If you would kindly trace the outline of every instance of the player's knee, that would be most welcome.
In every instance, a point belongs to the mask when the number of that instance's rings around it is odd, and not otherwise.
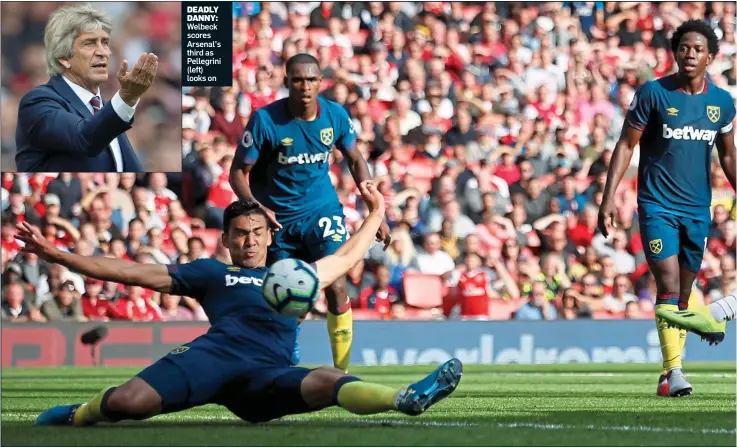
[[[346,277],[341,277],[329,286],[325,290],[330,312],[336,313],[337,309],[347,304],[350,300],[347,294]]]
[[[321,409],[335,404],[335,389],[338,383],[346,374],[342,371],[338,369],[329,367],[325,367],[314,370],[306,376],[302,383],[301,388],[302,397],[309,406],[314,409]]]
[[[661,293],[677,293],[681,291],[680,274],[677,262],[668,265],[672,263],[662,263],[658,266],[656,279]]]
[[[152,395],[150,388],[148,389],[135,383],[128,382],[114,390],[107,399],[107,409],[112,412],[132,418],[137,418],[155,414],[160,410],[161,400],[155,392]]]
[[[345,297],[347,294],[346,289],[347,291],[346,279],[344,276],[339,278],[329,286],[326,288],[326,292],[329,292],[338,297]]]

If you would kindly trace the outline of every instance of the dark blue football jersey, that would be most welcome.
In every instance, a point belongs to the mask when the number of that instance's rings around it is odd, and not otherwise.
[[[640,141],[640,157],[638,177],[638,203],[643,204],[656,204],[671,212],[685,216],[707,212],[711,204],[711,166],[712,152],[716,139],[722,134],[731,132],[735,115],[735,105],[729,93],[708,81],[703,92],[695,95],[689,95],[677,87],[675,75],[647,82],[637,92],[630,106],[627,118],[630,125],[643,131]]]
[[[251,190],[258,201],[274,211],[279,221],[291,221],[311,214],[316,209],[330,203],[340,203],[329,176],[329,158],[334,145],[344,153],[355,149],[356,133],[347,112],[340,104],[318,97],[318,114],[314,121],[305,121],[292,118],[287,107],[287,98],[281,99],[254,112],[249,121],[235,156],[248,165],[254,165],[250,173]]]
[[[188,346],[212,345],[223,351],[223,355],[240,358],[247,362],[261,362],[289,365],[296,340],[297,319],[280,315],[269,306],[262,293],[263,278],[268,270],[266,267],[251,269],[225,264],[213,259],[201,259],[187,264],[170,265],[168,269],[173,282],[171,293],[195,298],[201,304],[212,326],[206,335],[195,340]]]

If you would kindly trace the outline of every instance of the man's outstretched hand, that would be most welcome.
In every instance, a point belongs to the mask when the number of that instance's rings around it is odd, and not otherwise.
[[[154,81],[158,68],[158,57],[152,53],[144,53],[130,72],[128,72],[128,60],[123,60],[117,75],[121,87],[119,93],[124,102],[130,106],[134,106],[140,97],[150,88]]]
[[[35,254],[40,258],[50,262],[54,262],[55,256],[59,251],[51,242],[46,239],[38,229],[27,222],[17,224],[18,233],[14,237],[25,244],[22,251]]]

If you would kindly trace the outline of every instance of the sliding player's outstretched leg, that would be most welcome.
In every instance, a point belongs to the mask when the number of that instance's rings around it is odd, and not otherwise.
[[[409,386],[405,391],[400,394],[397,404],[397,410],[409,415],[418,415],[424,412],[431,406],[450,395],[455,390],[459,383],[462,375],[462,363],[457,359],[451,359],[439,367],[429,375],[423,379]]]
[[[397,411],[409,415],[418,415],[451,394],[458,387],[462,374],[462,363],[457,359],[451,359],[423,379],[405,388],[395,388],[380,384],[365,382],[338,369],[325,367],[312,370],[300,367],[272,368],[254,371],[252,380],[236,381],[223,388],[213,402],[223,405],[241,419],[255,423],[265,422],[290,415],[314,412],[332,406],[338,406],[352,413],[362,415]]]
[[[165,357],[148,367],[122,385],[104,389],[87,402],[80,404],[56,406],[42,413],[36,420],[36,425],[64,425],[85,426],[103,422],[112,423],[124,420],[143,420],[157,415],[179,411],[199,405],[194,399],[202,396],[203,402],[210,395],[214,395],[219,385],[216,375],[227,374],[226,368],[214,367],[210,370],[209,365],[215,364],[202,355],[198,355],[197,350],[184,346],[172,351]],[[208,368],[208,375],[204,370],[200,371],[202,377],[209,378],[202,384],[190,383],[181,366],[171,359],[176,356],[192,365],[200,365],[204,368]],[[194,376],[200,376],[196,370]]]
[[[337,405],[355,414],[372,414],[395,410],[413,416],[421,414],[438,402],[447,397],[457,388],[462,376],[462,363],[457,359],[451,359],[440,366],[423,379],[410,385],[406,388],[396,389],[382,385],[364,382],[354,376],[346,376],[340,379],[336,386],[336,401]]]
[[[91,425],[101,422],[117,422],[123,420],[139,420],[151,417],[161,412],[162,400],[160,396],[153,388],[140,378],[135,377],[121,386],[105,388],[86,403],[69,405],[62,405],[53,407],[40,414],[36,420],[36,425],[69,425],[80,426]]]

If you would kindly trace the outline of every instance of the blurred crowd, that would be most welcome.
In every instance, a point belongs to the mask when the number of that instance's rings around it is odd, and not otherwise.
[[[597,212],[612,151],[633,94],[641,83],[675,70],[667,39],[679,24],[692,17],[708,19],[720,37],[721,52],[708,71],[712,81],[736,95],[735,3],[624,3],[614,2],[516,3],[402,2],[305,3],[235,2],[233,88],[186,88],[182,95],[182,145],[185,156],[181,178],[170,175],[3,175],[3,315],[23,303],[30,318],[48,318],[80,297],[81,318],[97,318],[95,311],[85,312],[86,279],[18,253],[11,224],[23,219],[33,220],[49,238],[65,249],[159,263],[183,262],[205,256],[228,261],[226,252],[218,242],[224,208],[235,198],[227,179],[236,144],[252,111],[284,96],[284,61],[297,52],[315,53],[323,67],[325,96],[345,106],[359,135],[357,144],[387,200],[387,218],[392,229],[392,245],[384,252],[378,244],[347,276],[355,318],[409,319],[418,318],[511,319],[652,318],[655,288],[645,260],[636,211],[637,152],[616,196],[621,227],[607,240],[596,230]],[[713,169],[713,223],[703,263],[691,299],[697,304],[717,299],[737,286],[735,196],[716,160]],[[132,318],[134,308],[147,319],[163,318],[182,309],[201,319],[201,311],[194,301],[103,283],[98,298],[111,302],[112,313],[102,318]],[[352,231],[359,226],[366,212],[340,154],[334,151],[331,174]]]
[[[160,58],[156,81],[143,96],[137,108],[134,127],[126,133],[146,171],[181,171],[180,134],[178,125],[171,125],[180,122],[181,72],[181,5],[177,2],[93,2],[93,7],[108,12],[112,19],[111,47],[112,55],[108,82],[101,87],[104,99],[109,100],[120,87],[116,75],[122,61],[126,58],[132,68],[143,52],[153,52]],[[46,23],[52,12],[69,3],[57,2],[2,2],[0,9],[0,97],[2,112],[0,128],[0,161],[4,171],[15,170],[15,134],[19,102],[24,95],[33,88],[48,82],[43,41]]]
[[[563,318],[651,318],[655,283],[648,271],[637,221],[635,178],[639,151],[618,191],[617,204],[622,225],[608,241],[595,228],[610,157],[635,90],[646,81],[676,71],[668,40],[676,28],[688,18],[707,19],[720,39],[720,53],[708,69],[711,80],[737,97],[737,46],[735,42],[735,4],[726,2],[553,2],[475,3],[453,2],[239,2],[234,7],[233,88],[186,89],[183,94],[183,126],[184,168],[199,192],[193,199],[203,212],[216,217],[223,205],[210,201],[208,190],[227,188],[227,175],[236,145],[253,110],[286,96],[284,62],[295,53],[308,52],[318,57],[324,78],[322,95],[345,106],[359,135],[357,145],[389,201],[387,211],[394,241],[386,253],[377,248],[348,276],[355,309],[367,309],[366,317],[402,318],[408,315],[430,317],[559,319]],[[697,303],[716,299],[735,286],[735,271],[734,194],[716,160],[714,164],[713,230],[692,300]],[[338,152],[334,152],[332,176],[352,229],[360,222],[363,211],[354,183]],[[416,302],[413,291],[404,290],[410,276],[427,300]],[[429,284],[434,275],[443,279],[440,299]],[[429,307],[432,312],[408,312],[411,295],[413,307]]]

